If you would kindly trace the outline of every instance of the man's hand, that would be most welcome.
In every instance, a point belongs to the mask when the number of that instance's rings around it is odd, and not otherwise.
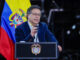
[[[62,48],[59,44],[58,46],[59,52],[62,52]]]
[[[35,35],[36,32],[37,34],[38,28],[39,27],[33,27],[30,34],[31,34],[32,37],[36,36]]]

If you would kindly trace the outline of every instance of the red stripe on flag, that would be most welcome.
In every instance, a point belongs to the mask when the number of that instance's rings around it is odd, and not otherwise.
[[[0,54],[1,54],[8,60],[15,60],[14,57],[14,43],[13,42],[9,37],[5,30],[1,27],[0,28],[1,32],[0,39]]]

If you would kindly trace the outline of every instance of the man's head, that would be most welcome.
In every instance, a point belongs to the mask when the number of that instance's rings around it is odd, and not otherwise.
[[[30,23],[34,24],[38,24],[40,21],[41,14],[40,7],[36,5],[34,5],[30,7],[27,11],[27,17]]]

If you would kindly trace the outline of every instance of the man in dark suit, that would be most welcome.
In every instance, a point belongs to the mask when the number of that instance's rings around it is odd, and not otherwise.
[[[16,38],[16,42],[22,41],[31,42],[56,42],[59,43],[58,42],[54,36],[50,31],[48,28],[47,24],[46,24],[42,22],[40,22],[41,13],[40,8],[40,7],[35,5],[33,6],[32,6],[28,9],[27,14],[28,21],[22,24],[16,28],[15,33]],[[60,45],[58,43],[59,52],[60,51],[62,51],[62,49]]]

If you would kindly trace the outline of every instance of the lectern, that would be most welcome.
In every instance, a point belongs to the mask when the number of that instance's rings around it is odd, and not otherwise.
[[[31,42],[16,42],[15,45],[15,58],[22,59],[57,59],[58,58],[58,54],[57,43],[55,42],[41,42],[37,43]]]

